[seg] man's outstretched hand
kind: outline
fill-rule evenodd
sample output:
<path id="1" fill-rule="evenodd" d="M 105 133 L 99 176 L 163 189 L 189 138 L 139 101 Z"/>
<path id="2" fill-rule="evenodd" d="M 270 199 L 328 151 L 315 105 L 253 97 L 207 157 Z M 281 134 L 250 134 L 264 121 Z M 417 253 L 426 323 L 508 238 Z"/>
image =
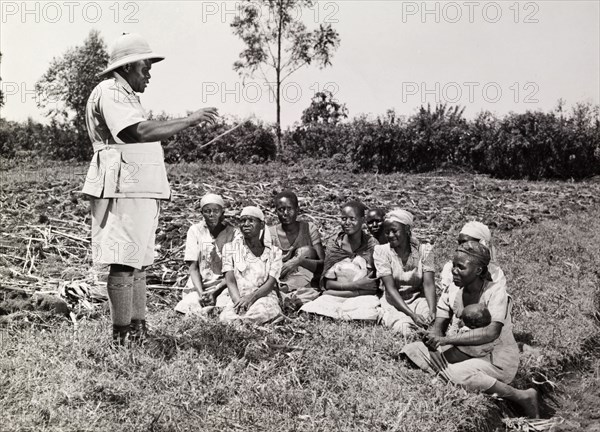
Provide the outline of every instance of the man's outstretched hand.
<path id="1" fill-rule="evenodd" d="M 206 108 L 200 109 L 192 113 L 188 117 L 189 122 L 190 120 L 191 126 L 195 126 L 203 122 L 208 122 L 206 123 L 214 124 L 218 116 L 218 112 L 217 108 L 210 107 Z"/>

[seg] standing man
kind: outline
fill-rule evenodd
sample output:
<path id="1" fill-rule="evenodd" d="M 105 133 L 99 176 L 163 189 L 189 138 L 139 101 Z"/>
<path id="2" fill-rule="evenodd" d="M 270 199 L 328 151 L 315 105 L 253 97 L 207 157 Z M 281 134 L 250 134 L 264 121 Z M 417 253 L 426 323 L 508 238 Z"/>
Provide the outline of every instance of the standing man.
<path id="1" fill-rule="evenodd" d="M 92 256 L 94 263 L 110 264 L 107 288 L 113 327 L 113 341 L 122 345 L 131 340 L 141 342 L 146 334 L 146 280 L 145 267 L 153 263 L 155 236 L 160 208 L 160 200 L 170 199 L 170 190 L 160 142 L 185 129 L 206 122 L 213 123 L 218 115 L 215 108 L 200 109 L 183 118 L 164 121 L 149 120 L 136 92 L 143 93 L 149 83 L 151 66 L 165 58 L 152 51 L 148 43 L 138 34 L 122 34 L 111 49 L 108 66 L 98 75 L 107 78 L 96 86 L 89 98 L 86 109 L 86 125 L 94 149 L 94 153 L 82 192 L 90 196 L 92 219 Z"/>

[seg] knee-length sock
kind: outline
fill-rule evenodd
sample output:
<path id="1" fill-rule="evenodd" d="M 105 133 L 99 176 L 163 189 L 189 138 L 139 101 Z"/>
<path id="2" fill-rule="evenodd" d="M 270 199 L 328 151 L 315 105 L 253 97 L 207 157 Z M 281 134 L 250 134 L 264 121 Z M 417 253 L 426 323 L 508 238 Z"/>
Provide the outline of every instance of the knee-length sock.
<path id="1" fill-rule="evenodd" d="M 113 325 L 118 326 L 126 326 L 130 325 L 132 317 L 132 305 L 133 283 L 133 276 L 111 276 L 109 275 L 107 283 L 107 290 L 112 321 Z"/>
<path id="2" fill-rule="evenodd" d="M 133 282 L 132 309 L 132 314 L 131 316 L 132 320 L 136 320 L 143 321 L 146 319 L 146 297 L 147 293 L 146 284 L 146 271 L 134 273 Z"/>

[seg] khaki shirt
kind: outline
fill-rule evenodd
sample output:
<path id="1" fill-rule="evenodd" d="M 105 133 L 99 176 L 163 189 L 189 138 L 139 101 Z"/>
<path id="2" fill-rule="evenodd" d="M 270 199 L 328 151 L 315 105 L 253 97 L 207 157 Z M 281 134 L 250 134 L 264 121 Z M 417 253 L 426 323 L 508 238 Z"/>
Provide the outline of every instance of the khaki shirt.
<path id="1" fill-rule="evenodd" d="M 94 148 L 94 152 L 82 192 L 97 198 L 146 198 L 167 199 L 171 196 L 164 162 L 164 155 L 160 142 L 126 144 L 118 137 L 119 133 L 128 127 L 148 119 L 148 115 L 143 108 L 137 95 L 126 81 L 114 72 L 112 77 L 101 82 L 94 89 L 88 100 L 86 108 L 86 122 L 88 133 Z"/>

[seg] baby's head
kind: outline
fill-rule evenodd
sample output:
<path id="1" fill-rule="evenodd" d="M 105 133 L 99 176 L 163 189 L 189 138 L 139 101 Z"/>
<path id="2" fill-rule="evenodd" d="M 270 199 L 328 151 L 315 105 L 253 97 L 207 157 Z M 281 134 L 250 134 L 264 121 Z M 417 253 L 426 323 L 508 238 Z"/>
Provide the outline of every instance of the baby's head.
<path id="1" fill-rule="evenodd" d="M 489 311 L 483 304 L 477 303 L 465 307 L 463 311 L 462 318 L 464 325 L 471 329 L 487 327 L 491 322 L 491 316 Z"/>

